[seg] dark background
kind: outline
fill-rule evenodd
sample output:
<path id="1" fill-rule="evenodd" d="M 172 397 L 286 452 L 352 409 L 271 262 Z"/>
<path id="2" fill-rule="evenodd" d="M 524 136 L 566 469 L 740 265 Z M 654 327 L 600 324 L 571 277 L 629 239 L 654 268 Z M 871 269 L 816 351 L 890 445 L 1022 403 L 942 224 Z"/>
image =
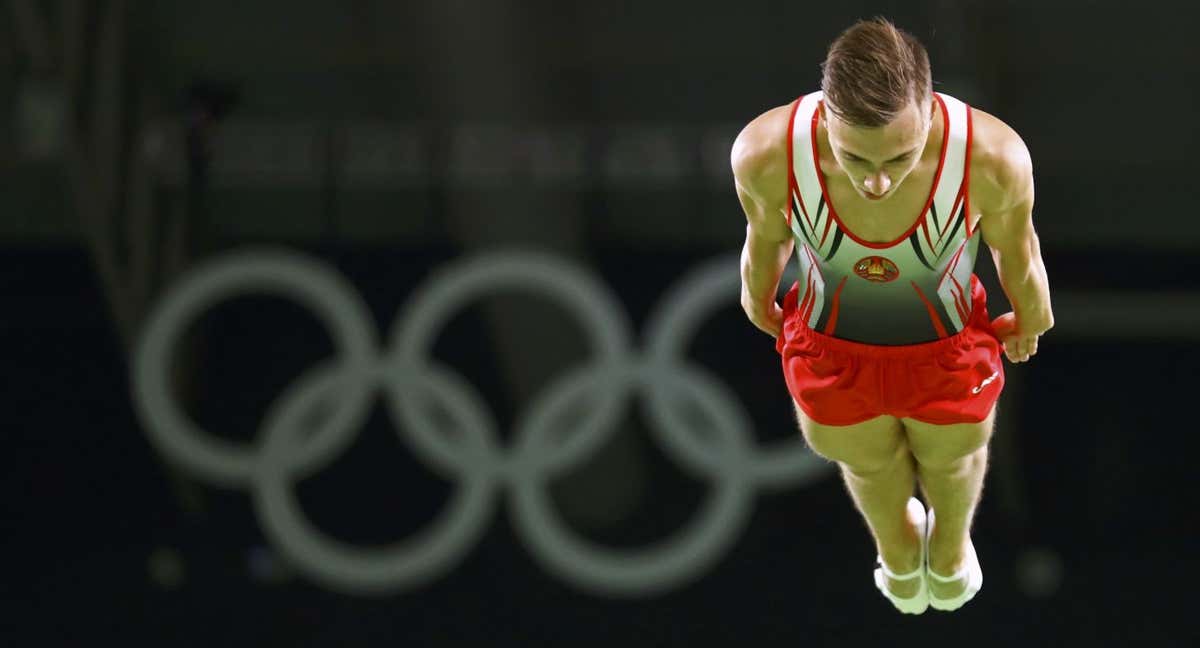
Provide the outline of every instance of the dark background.
<path id="1" fill-rule="evenodd" d="M 7 367 L 0 388 L 10 418 L 1 433 L 0 646 L 80 645 L 108 639 L 162 645 L 876 645 L 1190 646 L 1200 638 L 1191 617 L 1197 577 L 1192 414 L 1200 340 L 1200 229 L 1195 213 L 1199 47 L 1188 4 L 1169 2 L 941 2 L 744 3 L 361 2 L 8 2 L 0 13 L 0 309 Z M 871 540 L 834 472 L 801 487 L 760 492 L 733 548 L 691 582 L 654 596 L 624 597 L 589 592 L 543 569 L 517 535 L 503 494 L 482 537 L 455 567 L 421 587 L 366 596 L 338 591 L 303 575 L 264 534 L 248 491 L 215 487 L 165 458 L 148 439 L 131 398 L 130 359 L 156 300 L 198 262 L 263 243 L 305 252 L 336 268 L 368 303 L 382 338 L 413 291 L 446 264 L 504 248 L 552 254 L 588 271 L 617 295 L 638 333 L 668 288 L 702 263 L 739 252 L 745 227 L 728 172 L 728 147 L 744 122 L 817 87 L 825 47 L 855 19 L 884 14 L 926 43 L 937 89 L 1000 117 L 1021 133 L 1033 156 L 1038 193 L 1035 215 L 1058 322 L 1028 365 L 1008 365 L 990 471 L 972 534 L 988 579 L 980 596 L 957 613 L 902 617 L 873 589 Z M 279 297 L 244 296 L 222 302 L 192 327 L 177 363 L 177 392 L 196 422 L 222 438 L 251 442 L 271 403 L 296 377 L 335 352 L 328 334 L 306 309 Z M 461 309 L 438 335 L 434 354 L 486 397 L 504 442 L 528 402 L 586 356 L 577 325 L 554 303 L 516 293 L 488 295 Z M 584 537 L 615 548 L 643 547 L 687 523 L 710 486 L 669 461 L 635 407 L 603 450 L 549 487 L 563 516 Z M 355 444 L 295 490 L 313 523 L 344 543 L 380 546 L 411 534 L 438 515 L 455 487 L 410 452 L 380 400 Z M 797 434 L 771 342 L 745 321 L 732 294 L 686 348 L 741 398 L 763 443 Z M 993 316 L 1008 310 L 987 254 L 979 256 Z"/>

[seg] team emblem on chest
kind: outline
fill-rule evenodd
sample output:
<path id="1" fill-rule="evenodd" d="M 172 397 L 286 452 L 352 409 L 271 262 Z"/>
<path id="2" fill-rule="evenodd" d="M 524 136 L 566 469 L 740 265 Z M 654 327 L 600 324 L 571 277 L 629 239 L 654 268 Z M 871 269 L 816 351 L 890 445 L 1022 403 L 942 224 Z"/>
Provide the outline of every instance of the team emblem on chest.
<path id="1" fill-rule="evenodd" d="M 869 281 L 878 282 L 889 282 L 895 280 L 899 275 L 899 269 L 891 260 L 878 256 L 868 256 L 855 263 L 853 269 L 858 276 Z"/>

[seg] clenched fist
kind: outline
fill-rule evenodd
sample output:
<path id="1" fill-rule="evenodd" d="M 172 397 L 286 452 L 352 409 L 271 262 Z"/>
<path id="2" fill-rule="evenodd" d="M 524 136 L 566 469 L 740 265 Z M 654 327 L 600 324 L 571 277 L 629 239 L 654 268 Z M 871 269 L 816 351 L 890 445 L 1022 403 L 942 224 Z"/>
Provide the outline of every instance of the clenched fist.
<path id="1" fill-rule="evenodd" d="M 1039 336 L 1051 327 L 1027 326 L 1018 322 L 1014 312 L 1009 312 L 995 318 L 992 322 L 993 329 L 1002 343 L 1006 355 L 1012 363 L 1024 362 L 1037 353 Z"/>

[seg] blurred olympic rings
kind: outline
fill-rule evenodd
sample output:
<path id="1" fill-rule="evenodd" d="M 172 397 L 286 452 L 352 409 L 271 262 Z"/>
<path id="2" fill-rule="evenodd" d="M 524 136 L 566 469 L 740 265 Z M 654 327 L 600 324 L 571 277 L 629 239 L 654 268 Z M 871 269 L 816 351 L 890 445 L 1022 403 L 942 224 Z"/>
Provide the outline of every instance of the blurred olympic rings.
<path id="1" fill-rule="evenodd" d="M 630 324 L 612 293 L 577 267 L 556 258 L 529 252 L 492 253 L 449 264 L 419 286 L 393 322 L 387 347 L 381 349 L 367 305 L 339 273 L 322 262 L 292 251 L 260 249 L 229 254 L 200 266 L 171 288 L 150 314 L 134 352 L 132 382 L 137 413 L 156 449 L 192 474 L 217 486 L 250 489 L 259 521 L 271 541 L 307 576 L 334 590 L 359 594 L 388 593 L 417 587 L 451 570 L 483 533 L 501 489 L 506 488 L 514 527 L 539 564 L 584 590 L 615 596 L 646 595 L 677 587 L 696 578 L 731 546 L 747 521 L 755 490 L 806 483 L 826 474 L 828 466 L 805 449 L 799 436 L 763 447 L 755 443 L 749 416 L 731 389 L 702 366 L 687 361 L 683 352 L 707 313 L 733 302 L 739 286 L 736 259 L 722 258 L 699 267 L 670 290 L 648 321 L 643 352 L 634 353 Z M 205 433 L 186 416 L 172 396 L 169 368 L 173 350 L 188 326 L 219 301 L 247 294 L 270 294 L 289 298 L 310 309 L 329 329 L 338 354 L 301 374 L 269 407 L 254 445 L 222 440 Z M 646 397 L 653 436 L 684 470 L 713 484 L 696 517 L 676 533 L 646 548 L 621 550 L 600 546 L 570 531 L 552 506 L 545 482 L 581 463 L 609 438 L 636 392 Z M 568 308 L 585 332 L 592 359 L 545 388 L 516 420 L 511 450 L 501 447 L 496 423 L 476 389 L 430 355 L 436 333 L 464 302 L 506 289 L 548 297 Z M 383 393 L 389 414 L 406 431 L 401 437 L 418 458 L 458 487 L 440 516 L 417 534 L 384 548 L 364 548 L 338 541 L 321 532 L 304 516 L 293 491 L 294 484 L 322 469 L 353 442 L 379 391 Z M 574 429 L 564 434 L 564 415 L 583 404 L 583 415 L 571 418 Z M 454 418 L 452 429 L 438 415 L 440 411 Z M 694 412 L 711 424 L 699 427 Z"/>

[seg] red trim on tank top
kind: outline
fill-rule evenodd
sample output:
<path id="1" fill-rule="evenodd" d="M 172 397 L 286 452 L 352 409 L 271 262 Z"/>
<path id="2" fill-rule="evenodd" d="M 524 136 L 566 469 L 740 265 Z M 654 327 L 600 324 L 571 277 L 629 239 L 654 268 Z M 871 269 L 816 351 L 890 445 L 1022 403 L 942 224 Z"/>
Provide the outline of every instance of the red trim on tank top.
<path id="1" fill-rule="evenodd" d="M 952 290 L 951 293 L 955 300 L 955 305 L 959 312 L 960 317 L 964 327 L 967 325 L 973 310 L 972 304 L 968 301 L 964 287 L 960 284 L 954 276 L 950 275 L 951 280 L 958 291 L 956 295 Z"/>
<path id="2" fill-rule="evenodd" d="M 797 311 L 802 321 L 805 321 L 804 311 L 806 310 L 808 302 L 811 298 L 811 285 L 812 269 L 811 266 L 805 278 L 805 287 L 800 302 L 797 307 Z"/>
<path id="3" fill-rule="evenodd" d="M 803 248 L 807 254 L 811 262 L 812 267 L 816 268 L 817 276 L 824 279 L 824 275 L 820 270 L 819 263 L 810 248 L 806 244 Z"/>
<path id="4" fill-rule="evenodd" d="M 926 307 L 932 323 L 939 338 L 943 338 L 947 337 L 947 332 L 938 315 L 934 307 L 921 290 L 915 281 L 910 281 L 911 284 L 919 297 Z"/>
<path id="5" fill-rule="evenodd" d="M 966 249 L 967 242 L 965 241 L 960 245 L 940 276 L 937 285 L 939 291 L 948 276 L 959 291 L 956 295 L 953 288 L 949 289 L 954 302 L 955 307 L 963 324 L 964 329 L 969 319 L 974 307 L 966 301 L 964 290 L 952 273 L 961 258 L 962 252 Z"/>
<path id="6" fill-rule="evenodd" d="M 960 257 L 966 245 L 965 240 L 959 247 L 944 270 L 940 277 L 937 285 L 940 287 L 949 273 L 955 268 Z"/>
<path id="7" fill-rule="evenodd" d="M 832 219 L 826 217 L 826 224 L 818 247 L 823 247 L 827 237 L 831 229 Z"/>
<path id="8" fill-rule="evenodd" d="M 950 210 L 939 234 L 938 244 L 940 244 L 945 235 L 949 231 L 950 227 L 954 221 L 959 207 L 962 203 L 963 197 L 963 187 L 960 185 L 960 190 L 956 196 L 954 204 L 951 210 Z"/>
<path id="9" fill-rule="evenodd" d="M 969 321 L 969 310 L 964 307 L 962 301 L 962 290 L 955 279 L 954 284 L 959 287 L 959 292 L 950 291 L 953 298 L 956 311 L 964 327 L 966 326 Z"/>
<path id="10" fill-rule="evenodd" d="M 849 276 L 845 275 L 841 281 L 835 291 L 831 301 L 830 314 L 826 325 L 823 331 L 825 335 L 834 335 L 836 325 L 838 316 L 840 301 L 840 294 Z"/>
<path id="11" fill-rule="evenodd" d="M 862 246 L 874 249 L 883 249 L 895 246 L 911 235 L 925 219 L 927 213 L 934 200 L 945 161 L 950 130 L 948 112 L 944 102 L 938 94 L 934 94 L 943 115 L 943 135 L 936 174 L 926 204 L 911 227 L 903 234 L 893 241 L 880 243 L 867 241 L 852 233 L 841 220 L 829 196 L 824 175 L 820 167 L 817 133 L 819 110 L 814 110 L 810 137 L 815 171 L 830 215 L 851 239 Z M 823 99 L 819 103 L 823 105 Z"/>
<path id="12" fill-rule="evenodd" d="M 806 281 L 806 288 L 804 298 L 799 309 L 801 321 L 807 326 L 808 320 L 810 319 L 812 310 L 815 305 L 815 283 L 813 280 L 813 266 L 810 266 L 809 272 Z"/>
<path id="13" fill-rule="evenodd" d="M 964 103 L 966 113 L 967 129 L 966 146 L 964 160 L 964 168 L 963 189 L 966 226 L 966 237 L 970 239 L 974 231 L 971 225 L 971 215 L 969 198 L 970 172 L 970 162 L 973 134 L 973 129 L 971 113 L 971 107 Z"/>
<path id="14" fill-rule="evenodd" d="M 800 104 L 806 95 L 801 95 L 795 102 L 789 117 L 786 144 L 786 150 L 788 174 L 787 226 L 791 227 L 793 196 L 799 201 L 806 223 L 809 219 L 798 186 L 794 173 L 793 154 L 794 126 L 794 120 Z"/>
<path id="15" fill-rule="evenodd" d="M 808 309 L 800 309 L 802 312 L 802 320 L 807 323 L 815 304 L 816 297 L 815 292 L 817 278 L 824 286 L 824 277 L 819 263 L 808 245 L 806 244 L 802 246 L 803 251 L 808 257 L 810 261 L 808 278 L 806 282 L 805 304 Z"/>

